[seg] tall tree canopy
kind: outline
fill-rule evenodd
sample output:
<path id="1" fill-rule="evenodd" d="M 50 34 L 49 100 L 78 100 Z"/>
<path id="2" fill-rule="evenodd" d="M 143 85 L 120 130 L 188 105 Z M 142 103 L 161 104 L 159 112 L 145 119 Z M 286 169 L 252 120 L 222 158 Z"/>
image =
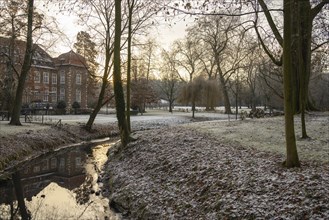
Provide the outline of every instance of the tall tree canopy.
<path id="1" fill-rule="evenodd" d="M 86 60 L 88 70 L 89 74 L 93 77 L 96 77 L 97 70 L 99 65 L 97 61 L 97 57 L 98 53 L 96 46 L 96 44 L 92 39 L 89 33 L 88 33 L 84 31 L 80 31 L 77 35 L 76 43 L 74 43 L 74 47 L 77 53 L 83 56 Z"/>

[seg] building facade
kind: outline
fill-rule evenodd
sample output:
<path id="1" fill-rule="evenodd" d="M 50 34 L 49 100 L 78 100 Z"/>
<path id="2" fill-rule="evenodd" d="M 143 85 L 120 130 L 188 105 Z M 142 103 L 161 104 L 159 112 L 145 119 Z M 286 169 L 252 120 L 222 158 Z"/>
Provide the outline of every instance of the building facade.
<path id="1" fill-rule="evenodd" d="M 58 74 L 58 96 L 59 94 L 58 100 L 64 100 L 68 105 L 72 106 L 73 102 L 78 102 L 81 106 L 81 108 L 87 108 L 87 103 L 88 73 L 85 60 L 82 56 L 72 51 L 68 51 L 70 52 L 62 54 L 55 59 L 55 63 Z"/>
<path id="2" fill-rule="evenodd" d="M 55 108 L 58 102 L 62 100 L 65 101 L 67 107 L 67 111 L 70 111 L 74 102 L 78 102 L 81 108 L 87 108 L 87 88 L 88 72 L 85 59 L 80 55 L 72 51 L 62 54 L 54 59 L 38 45 L 34 45 L 30 71 L 26 81 L 23 99 L 23 104 L 31 106 L 34 108 Z M 26 43 L 23 41 L 16 40 L 13 47 L 11 40 L 7 38 L 0 37 L 0 80 L 1 78 L 0 89 L 2 94 L 0 102 L 4 101 L 6 92 L 10 91 L 14 97 L 14 92 L 17 85 L 17 76 L 20 72 L 22 65 L 25 51 Z M 6 107 L 3 104 L 1 106 Z"/>

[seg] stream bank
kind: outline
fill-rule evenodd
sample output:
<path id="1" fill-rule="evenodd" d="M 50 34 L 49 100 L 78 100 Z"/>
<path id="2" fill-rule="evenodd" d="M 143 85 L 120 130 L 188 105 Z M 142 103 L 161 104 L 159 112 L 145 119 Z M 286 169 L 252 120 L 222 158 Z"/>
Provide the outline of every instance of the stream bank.
<path id="1" fill-rule="evenodd" d="M 118 137 L 118 130 L 116 124 L 99 124 L 94 126 L 92 132 L 87 132 L 83 127 L 83 125 L 71 125 L 65 124 L 61 127 L 57 127 L 42 125 L 42 129 L 33 129 L 18 133 L 2 136 L 0 133 L 0 175 L 3 170 L 16 165 L 20 162 L 32 158 L 34 158 L 42 154 L 59 149 L 66 146 L 79 143 L 88 142 L 92 140 L 103 138 L 108 138 L 113 139 Z M 0 129 L 6 129 L 4 126 Z"/>

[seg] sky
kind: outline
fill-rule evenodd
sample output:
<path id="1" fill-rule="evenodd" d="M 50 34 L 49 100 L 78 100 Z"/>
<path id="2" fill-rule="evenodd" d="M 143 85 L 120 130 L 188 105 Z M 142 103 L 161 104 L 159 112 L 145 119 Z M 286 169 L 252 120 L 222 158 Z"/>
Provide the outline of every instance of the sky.
<path id="1" fill-rule="evenodd" d="M 78 32 L 86 28 L 78 24 L 78 17 L 72 14 L 71 15 L 60 13 L 55 8 L 50 10 L 44 8 L 42 4 L 39 3 L 43 1 L 36 1 L 36 5 L 39 11 L 43 13 L 53 17 L 57 20 L 59 29 L 63 32 L 66 36 L 56 42 L 56 43 L 53 47 L 48 50 L 51 55 L 57 56 L 62 53 L 68 52 L 72 49 L 73 45 L 76 41 L 76 37 Z M 177 39 L 185 37 L 185 30 L 187 22 L 181 20 L 171 21 L 164 21 L 163 17 L 155 29 L 150 30 L 150 36 L 155 38 L 159 44 L 165 49 L 169 49 L 170 45 Z"/>

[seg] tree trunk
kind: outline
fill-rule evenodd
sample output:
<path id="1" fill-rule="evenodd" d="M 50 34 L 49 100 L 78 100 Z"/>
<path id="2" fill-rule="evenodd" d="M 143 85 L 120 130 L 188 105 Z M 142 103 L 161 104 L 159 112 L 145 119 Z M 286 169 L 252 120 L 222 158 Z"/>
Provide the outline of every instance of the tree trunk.
<path id="1" fill-rule="evenodd" d="M 16 35 L 16 31 L 14 23 L 14 17 L 12 17 L 11 24 L 11 33 L 12 31 L 10 42 L 9 49 L 10 47 L 9 54 L 9 60 L 7 63 L 7 74 L 5 82 L 5 109 L 8 110 L 8 121 L 11 117 L 13 108 L 13 100 L 14 94 L 13 96 L 14 90 L 14 66 L 16 61 L 15 58 L 15 51 L 14 53 L 15 47 Z"/>
<path id="2" fill-rule="evenodd" d="M 110 72 L 111 52 L 111 43 L 107 38 L 105 45 L 105 65 L 103 74 L 102 79 L 102 84 L 101 89 L 96 106 L 90 116 L 86 124 L 85 128 L 87 131 L 91 131 L 94 121 L 101 108 L 104 104 L 104 100 L 106 89 L 107 89 L 109 84 L 108 79 Z M 106 27 L 107 31 L 107 35 L 108 34 L 108 30 L 111 28 L 108 26 Z"/>
<path id="3" fill-rule="evenodd" d="M 235 110 L 236 112 L 235 111 L 236 121 L 238 118 L 238 91 L 236 91 L 235 98 Z"/>
<path id="4" fill-rule="evenodd" d="M 28 18 L 27 37 L 25 54 L 22 68 L 20 76 L 18 78 L 18 85 L 17 87 L 12 116 L 10 123 L 12 125 L 21 125 L 20 118 L 20 114 L 22 103 L 23 93 L 25 85 L 25 82 L 30 69 L 32 56 L 32 32 L 33 18 L 33 14 L 34 0 L 29 0 L 28 5 Z"/>
<path id="5" fill-rule="evenodd" d="M 211 100 L 210 89 L 211 89 L 209 85 L 207 85 L 206 88 L 206 111 L 210 111 L 211 107 L 211 101 L 210 98 Z"/>
<path id="6" fill-rule="evenodd" d="M 22 219 L 25 220 L 31 219 L 31 215 L 30 214 L 27 210 L 25 204 L 24 197 L 24 193 L 22 189 L 21 183 L 21 179 L 18 171 L 12 174 L 12 178 L 16 194 L 16 198 L 18 203 L 18 205 Z"/>
<path id="7" fill-rule="evenodd" d="M 296 83 L 292 81 L 292 74 L 294 74 L 293 70 L 294 71 L 292 59 L 292 48 L 293 20 L 292 15 L 293 17 L 294 0 L 284 0 L 284 33 L 283 56 L 283 61 L 284 83 L 284 98 L 285 120 L 285 128 L 286 150 L 286 157 L 285 166 L 290 168 L 291 167 L 299 167 L 300 164 L 297 151 L 295 135 L 294 126 L 294 114 L 292 102 L 293 101 L 292 90 Z"/>
<path id="8" fill-rule="evenodd" d="M 172 106 L 172 102 L 173 101 L 169 100 L 169 112 L 172 113 L 173 111 Z"/>
<path id="9" fill-rule="evenodd" d="M 108 74 L 104 73 L 102 81 L 102 85 L 101 89 L 96 106 L 90 115 L 88 120 L 85 126 L 85 128 L 87 131 L 91 131 L 92 127 L 98 113 L 103 105 L 103 100 L 105 95 L 105 91 L 107 87 L 107 80 Z M 105 72 L 108 71 L 105 67 Z"/>
<path id="10" fill-rule="evenodd" d="M 219 74 L 220 83 L 221 83 L 222 92 L 224 100 L 225 112 L 225 114 L 232 114 L 230 102 L 227 89 L 226 85 L 225 80 L 222 75 L 223 74 Z"/>
<path id="11" fill-rule="evenodd" d="M 121 142 L 124 147 L 128 144 L 130 137 L 129 131 L 127 125 L 125 110 L 125 102 L 123 89 L 121 75 L 121 60 L 120 56 L 121 44 L 121 0 L 115 0 L 115 28 L 114 51 L 114 65 L 113 80 L 115 97 L 116 105 L 116 113 L 118 121 L 119 131 L 120 129 Z"/>
<path id="12" fill-rule="evenodd" d="M 299 7 L 298 14 L 299 26 L 298 24 L 299 30 L 298 35 L 300 36 L 298 48 L 299 48 L 298 54 L 300 75 L 300 98 L 299 96 L 300 102 L 301 118 L 302 128 L 302 138 L 308 138 L 307 131 L 306 132 L 305 112 L 307 104 L 308 98 L 308 92 L 309 86 L 308 88 L 311 72 L 311 37 L 312 29 L 311 10 L 311 6 L 309 1 L 302 1 L 298 3 Z"/>
<path id="13" fill-rule="evenodd" d="M 196 106 L 194 98 L 193 97 L 192 104 L 192 117 L 194 120 L 195 116 L 195 108 Z"/>
<path id="14" fill-rule="evenodd" d="M 131 98 L 131 53 L 132 33 L 132 20 L 133 10 L 134 0 L 128 0 L 129 13 L 128 27 L 128 34 L 127 45 L 128 43 L 127 50 L 127 83 L 126 87 L 127 91 L 126 95 L 127 97 L 127 101 L 126 106 L 127 104 L 126 110 L 127 108 L 126 114 L 127 126 L 130 133 L 131 129 L 131 122 L 130 118 Z"/>
<path id="15" fill-rule="evenodd" d="M 319 109 L 314 105 L 314 101 L 312 101 L 312 99 L 308 91 L 308 90 L 307 88 L 308 96 L 307 94 L 307 99 L 305 109 L 309 111 L 319 111 Z M 308 82 L 306 82 L 306 86 L 308 87 L 309 86 Z"/>

